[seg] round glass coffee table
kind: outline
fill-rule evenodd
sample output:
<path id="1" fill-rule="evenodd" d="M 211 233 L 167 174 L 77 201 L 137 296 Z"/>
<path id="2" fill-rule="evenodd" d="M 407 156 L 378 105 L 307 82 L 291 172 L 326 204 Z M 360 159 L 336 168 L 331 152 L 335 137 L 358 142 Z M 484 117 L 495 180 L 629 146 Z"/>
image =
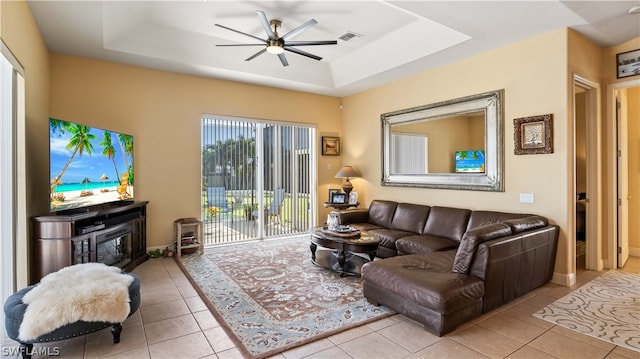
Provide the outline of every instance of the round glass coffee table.
<path id="1" fill-rule="evenodd" d="M 315 227 L 310 231 L 311 237 L 310 249 L 313 263 L 321 267 L 333 270 L 340 274 L 340 276 L 351 275 L 360 275 L 362 265 L 367 262 L 372 261 L 375 257 L 380 241 L 378 237 L 362 232 L 356 230 L 336 231 L 332 231 L 322 227 Z M 322 251 L 318 251 L 318 247 L 321 247 Z"/>

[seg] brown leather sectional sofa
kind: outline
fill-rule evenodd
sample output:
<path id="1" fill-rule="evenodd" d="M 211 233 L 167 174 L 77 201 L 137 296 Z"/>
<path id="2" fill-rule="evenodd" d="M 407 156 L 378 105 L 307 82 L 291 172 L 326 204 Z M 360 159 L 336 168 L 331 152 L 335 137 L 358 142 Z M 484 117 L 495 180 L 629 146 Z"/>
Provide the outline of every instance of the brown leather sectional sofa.
<path id="1" fill-rule="evenodd" d="M 553 275 L 559 230 L 557 225 L 549 225 L 546 218 L 534 215 L 431 206 L 380 200 L 374 200 L 368 209 L 339 211 L 340 224 L 347 224 L 380 237 L 381 243 L 377 253 L 378 259 L 363 266 L 362 271 L 364 296 L 371 302 L 384 305 L 423 324 L 426 330 L 441 336 L 453 330 L 459 325 L 518 297 L 548 282 Z"/>

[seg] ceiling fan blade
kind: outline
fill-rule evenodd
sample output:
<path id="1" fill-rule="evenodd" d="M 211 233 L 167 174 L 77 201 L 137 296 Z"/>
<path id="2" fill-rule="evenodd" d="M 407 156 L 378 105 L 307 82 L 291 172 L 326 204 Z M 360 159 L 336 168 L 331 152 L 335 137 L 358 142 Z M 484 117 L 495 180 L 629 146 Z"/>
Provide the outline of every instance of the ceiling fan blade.
<path id="1" fill-rule="evenodd" d="M 257 13 L 261 23 L 270 40 L 275 40 L 276 38 L 274 33 L 270 26 L 270 23 L 266 16 L 264 12 L 257 10 Z"/>
<path id="2" fill-rule="evenodd" d="M 291 39 L 303 32 L 318 23 L 315 19 L 312 19 L 297 27 L 290 31 L 286 34 L 280 37 L 283 39 L 286 41 L 286 40 Z"/>
<path id="3" fill-rule="evenodd" d="M 283 66 L 285 66 L 285 67 L 289 65 L 289 64 L 286 58 L 284 53 L 282 54 L 278 54 L 278 56 Z"/>
<path id="4" fill-rule="evenodd" d="M 304 56 L 317 60 L 321 60 L 323 58 L 318 56 L 301 50 L 291 47 L 285 46 L 284 49 L 291 52 Z"/>
<path id="5" fill-rule="evenodd" d="M 256 36 L 243 32 L 227 27 L 223 25 L 217 24 L 214 25 L 216 26 L 236 33 L 247 36 L 262 42 L 263 43 L 267 43 L 267 41 Z"/>
<path id="6" fill-rule="evenodd" d="M 245 60 L 245 61 L 249 61 L 253 59 L 266 52 L 266 48 L 264 49 L 263 49 L 246 59 Z"/>
<path id="7" fill-rule="evenodd" d="M 250 46 L 265 46 L 265 44 L 263 43 L 261 44 L 216 44 L 217 47 L 233 47 Z"/>
<path id="8" fill-rule="evenodd" d="M 325 41 L 288 41 L 284 44 L 287 46 L 305 46 L 324 45 L 336 45 L 338 41 L 334 40 L 327 40 Z"/>

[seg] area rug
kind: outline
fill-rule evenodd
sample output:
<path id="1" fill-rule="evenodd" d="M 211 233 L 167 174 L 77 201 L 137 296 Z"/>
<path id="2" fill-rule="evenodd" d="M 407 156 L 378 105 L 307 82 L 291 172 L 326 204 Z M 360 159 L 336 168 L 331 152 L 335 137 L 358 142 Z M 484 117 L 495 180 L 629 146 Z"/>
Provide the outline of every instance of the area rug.
<path id="1" fill-rule="evenodd" d="M 341 277 L 334 272 L 318 267 L 311 262 L 308 235 L 299 237 L 208 248 L 203 255 L 193 254 L 177 258 L 179 264 L 190 279 L 213 314 L 244 355 L 253 358 L 264 358 L 278 353 L 393 314 L 391 310 L 383 306 L 373 306 L 363 298 L 361 278 L 353 276 Z"/>
<path id="2" fill-rule="evenodd" d="M 558 300 L 532 315 L 536 317 L 577 332 L 632 350 L 640 352 L 640 274 L 636 274 L 612 270 L 592 280 L 570 294 Z"/>

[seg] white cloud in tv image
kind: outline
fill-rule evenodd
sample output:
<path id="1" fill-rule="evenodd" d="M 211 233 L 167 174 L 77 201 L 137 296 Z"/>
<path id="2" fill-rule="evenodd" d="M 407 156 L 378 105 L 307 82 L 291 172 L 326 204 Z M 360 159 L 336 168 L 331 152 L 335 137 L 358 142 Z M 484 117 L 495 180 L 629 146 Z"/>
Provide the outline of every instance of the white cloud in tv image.
<path id="1" fill-rule="evenodd" d="M 50 211 L 72 210 L 107 203 L 133 199 L 134 178 L 133 155 L 133 136 L 117 132 L 51 118 L 49 122 L 50 156 Z"/>

